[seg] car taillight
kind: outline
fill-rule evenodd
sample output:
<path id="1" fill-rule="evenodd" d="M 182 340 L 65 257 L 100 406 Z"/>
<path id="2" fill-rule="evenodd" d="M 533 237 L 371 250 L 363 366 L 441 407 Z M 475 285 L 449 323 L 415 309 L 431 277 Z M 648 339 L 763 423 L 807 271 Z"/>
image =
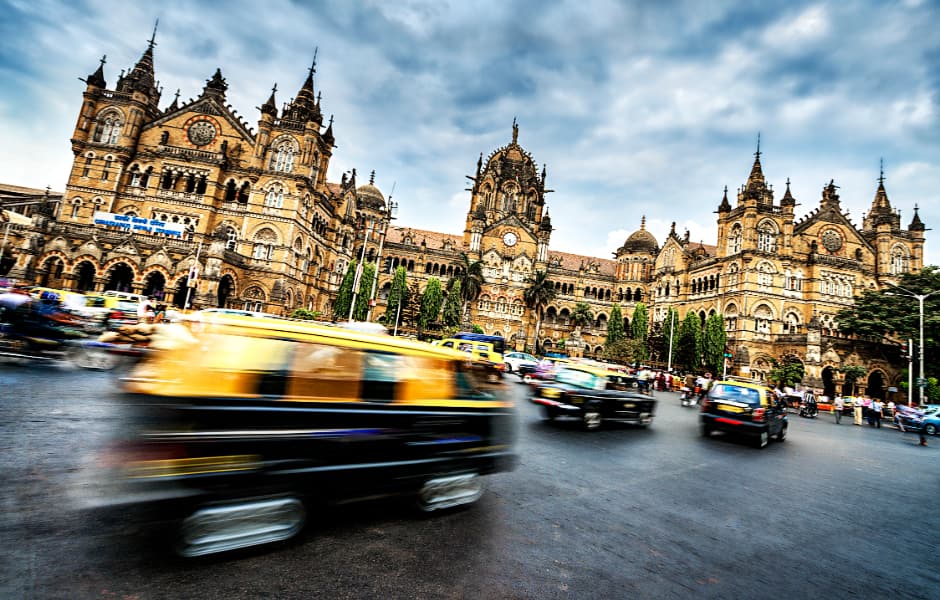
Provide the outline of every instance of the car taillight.
<path id="1" fill-rule="evenodd" d="M 758 408 L 753 410 L 752 415 L 752 420 L 755 422 L 763 422 L 765 417 L 765 408 Z"/>

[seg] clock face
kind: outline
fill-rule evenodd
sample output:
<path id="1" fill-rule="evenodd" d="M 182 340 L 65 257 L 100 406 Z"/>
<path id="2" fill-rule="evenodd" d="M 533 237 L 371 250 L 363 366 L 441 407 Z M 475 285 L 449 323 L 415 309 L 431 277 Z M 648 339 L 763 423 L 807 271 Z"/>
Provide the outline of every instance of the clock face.
<path id="1" fill-rule="evenodd" d="M 517 243 L 518 239 L 515 233 L 511 232 L 507 232 L 503 237 L 503 241 L 506 246 L 512 247 Z"/>
<path id="2" fill-rule="evenodd" d="M 215 139 L 217 132 L 215 126 L 210 122 L 206 120 L 200 120 L 192 124 L 187 131 L 187 136 L 191 143 L 197 146 L 204 146 L 210 143 Z"/>
<path id="3" fill-rule="evenodd" d="M 824 247 L 831 252 L 836 252 L 841 248 L 843 243 L 840 234 L 836 231 L 831 229 L 824 232 L 822 236 L 822 242 Z"/>

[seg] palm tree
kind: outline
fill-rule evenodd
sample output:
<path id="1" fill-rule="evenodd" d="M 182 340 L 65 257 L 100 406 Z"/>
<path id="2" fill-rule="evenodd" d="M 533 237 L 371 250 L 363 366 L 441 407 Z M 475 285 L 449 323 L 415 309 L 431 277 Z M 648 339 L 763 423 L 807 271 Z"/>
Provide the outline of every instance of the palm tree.
<path id="1" fill-rule="evenodd" d="M 538 341 L 543 313 L 545 306 L 553 300 L 556 296 L 554 285 L 547 277 L 547 272 L 543 271 L 536 271 L 531 279 L 528 280 L 529 286 L 524 290 L 523 297 L 527 306 L 534 311 L 537 319 L 535 330 L 535 352 L 538 353 L 539 347 Z"/>
<path id="2" fill-rule="evenodd" d="M 448 282 L 448 292 L 452 289 L 456 282 L 460 283 L 459 292 L 463 301 L 462 318 L 467 320 L 468 306 L 471 302 L 475 302 L 482 292 L 484 282 L 483 275 L 483 262 L 478 260 L 471 262 L 469 256 L 465 253 L 461 253 L 461 263 L 456 273 Z"/>
<path id="3" fill-rule="evenodd" d="M 571 323 L 577 328 L 583 327 L 594 322 L 594 315 L 588 304 L 584 302 L 578 302 L 575 306 L 571 314 Z"/>

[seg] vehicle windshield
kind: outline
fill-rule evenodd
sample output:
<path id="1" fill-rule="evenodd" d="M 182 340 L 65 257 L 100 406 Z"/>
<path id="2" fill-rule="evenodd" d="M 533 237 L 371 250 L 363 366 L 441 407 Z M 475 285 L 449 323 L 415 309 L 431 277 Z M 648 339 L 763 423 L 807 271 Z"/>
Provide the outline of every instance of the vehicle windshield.
<path id="1" fill-rule="evenodd" d="M 557 373 L 555 379 L 558 383 L 563 383 L 587 389 L 598 390 L 606 389 L 607 383 L 606 378 L 595 375 L 589 372 L 574 369 L 562 368 Z"/>
<path id="2" fill-rule="evenodd" d="M 754 389 L 730 385 L 717 384 L 713 388 L 710 394 L 712 398 L 756 405 L 760 405 L 760 392 Z"/>

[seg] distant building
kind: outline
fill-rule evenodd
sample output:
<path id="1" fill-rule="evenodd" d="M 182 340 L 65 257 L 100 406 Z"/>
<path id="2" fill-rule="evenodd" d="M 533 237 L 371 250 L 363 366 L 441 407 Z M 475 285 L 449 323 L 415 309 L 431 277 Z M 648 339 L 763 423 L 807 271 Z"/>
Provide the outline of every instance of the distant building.
<path id="1" fill-rule="evenodd" d="M 331 118 L 324 124 L 320 94 L 314 92 L 314 63 L 293 99 L 278 108 L 275 88 L 261 107 L 256 131 L 226 103 L 227 82 L 217 69 L 198 97 L 181 103 L 178 93 L 164 108 L 154 76 L 153 39 L 137 63 L 109 89 L 102 64 L 88 77 L 71 143 L 75 159 L 62 197 L 38 190 L 0 186 L 5 203 L 18 192 L 35 200 L 32 229 L 14 228 L 6 257 L 7 276 L 54 287 L 84 291 L 116 289 L 154 295 L 181 307 L 189 295 L 194 307 L 224 306 L 280 313 L 307 308 L 327 315 L 348 264 L 361 256 L 379 264 L 377 316 L 382 314 L 395 268 L 402 265 L 421 289 L 432 276 L 447 281 L 469 261 L 482 261 L 485 286 L 471 310 L 472 321 L 489 333 L 503 334 L 516 347 L 534 346 L 534 318 L 522 296 L 535 271 L 546 270 L 557 297 L 546 309 L 538 346 L 600 357 L 612 305 L 620 303 L 627 326 L 638 303 L 648 304 L 653 320 L 662 320 L 669 307 L 701 317 L 720 312 L 726 321 L 735 372 L 763 378 L 774 360 L 793 355 L 806 365 L 808 383 L 832 391 L 841 380 L 839 366 L 864 363 L 870 374 L 861 382 L 875 392 L 898 382 L 899 370 L 882 350 L 839 335 L 835 314 L 864 289 L 875 289 L 923 266 L 924 226 L 916 212 L 905 230 L 887 197 L 882 177 L 860 229 L 843 213 L 834 181 L 823 189 L 818 208 L 798 220 L 789 186 L 778 204 L 764 178 L 758 150 L 749 176 L 732 207 L 726 192 L 718 207 L 718 240 L 711 246 L 671 232 L 661 246 L 647 230 L 641 214 L 620 215 L 641 225 L 609 259 L 566 253 L 551 249 L 552 224 L 546 202 L 547 167 L 538 168 L 531 154 L 520 146 L 514 121 L 511 142 L 477 161 L 463 234 L 446 234 L 390 224 L 388 202 L 373 180 L 359 186 L 355 170 L 333 183 L 326 180 L 335 140 Z M 569 319 L 577 302 L 589 304 L 594 322 L 575 331 Z"/>

